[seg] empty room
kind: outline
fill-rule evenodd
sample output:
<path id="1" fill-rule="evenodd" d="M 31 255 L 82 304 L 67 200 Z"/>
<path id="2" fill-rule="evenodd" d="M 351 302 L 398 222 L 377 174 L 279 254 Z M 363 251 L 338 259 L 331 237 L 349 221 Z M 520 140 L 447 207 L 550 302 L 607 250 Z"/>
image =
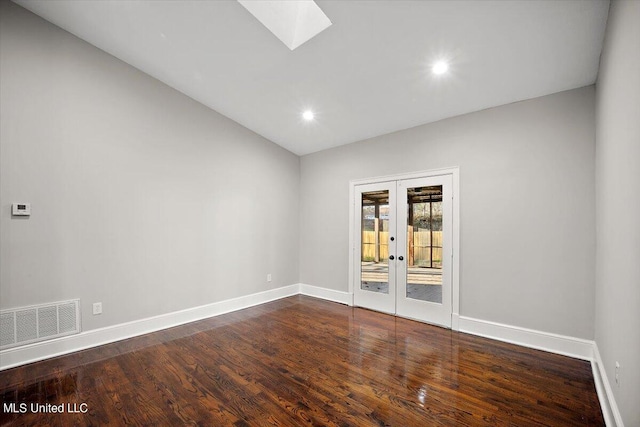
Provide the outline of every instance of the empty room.
<path id="1" fill-rule="evenodd" d="M 640 0 L 282 1 L 228 0 L 0 0 L 0 426 L 198 425 L 213 426 L 640 426 Z"/>

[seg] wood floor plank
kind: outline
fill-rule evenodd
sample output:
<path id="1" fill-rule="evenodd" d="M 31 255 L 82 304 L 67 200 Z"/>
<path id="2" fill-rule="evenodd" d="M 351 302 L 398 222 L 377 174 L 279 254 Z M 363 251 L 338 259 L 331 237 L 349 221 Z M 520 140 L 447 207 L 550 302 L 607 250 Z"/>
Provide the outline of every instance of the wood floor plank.
<path id="1" fill-rule="evenodd" d="M 149 425 L 266 426 L 598 426 L 604 425 L 589 363 L 557 355 L 456 332 L 392 316 L 303 296 L 295 296 L 247 309 L 13 369 L 0 372 L 0 392 L 4 404 L 86 405 L 87 413 L 14 413 L 2 411 L 0 426 L 79 425 Z"/>

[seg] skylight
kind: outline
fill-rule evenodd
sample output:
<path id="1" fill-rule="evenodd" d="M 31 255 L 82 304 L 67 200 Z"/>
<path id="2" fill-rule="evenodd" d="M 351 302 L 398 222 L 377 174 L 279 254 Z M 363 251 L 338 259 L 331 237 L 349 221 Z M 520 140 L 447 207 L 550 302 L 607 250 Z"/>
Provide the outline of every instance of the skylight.
<path id="1" fill-rule="evenodd" d="M 292 51 L 327 28 L 332 24 L 330 20 L 313 0 L 300 0 L 296 1 L 274 0 L 253 1 L 249 0 L 237 0 L 243 6 Z"/>

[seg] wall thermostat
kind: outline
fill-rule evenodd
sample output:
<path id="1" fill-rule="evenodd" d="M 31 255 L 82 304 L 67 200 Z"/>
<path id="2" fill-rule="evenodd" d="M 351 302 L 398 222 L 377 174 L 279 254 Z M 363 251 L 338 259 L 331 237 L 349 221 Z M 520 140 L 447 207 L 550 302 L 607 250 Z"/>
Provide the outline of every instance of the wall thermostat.
<path id="1" fill-rule="evenodd" d="M 31 208 L 30 203 L 13 203 L 12 206 L 12 215 L 15 216 L 30 216 Z"/>

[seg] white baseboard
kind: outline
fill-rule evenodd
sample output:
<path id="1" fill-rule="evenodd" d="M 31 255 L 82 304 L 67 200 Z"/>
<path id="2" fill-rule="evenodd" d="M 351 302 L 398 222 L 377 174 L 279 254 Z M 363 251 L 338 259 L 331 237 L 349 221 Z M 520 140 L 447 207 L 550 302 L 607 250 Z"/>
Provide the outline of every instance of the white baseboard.
<path id="1" fill-rule="evenodd" d="M 451 329 L 454 331 L 460 331 L 460 317 L 459 313 L 452 313 L 452 322 Z"/>
<path id="2" fill-rule="evenodd" d="M 461 316 L 454 316 L 454 323 L 457 319 L 459 331 L 488 338 L 563 355 L 591 362 L 592 369 L 596 390 L 606 426 L 611 427 L 624 427 L 623 422 L 612 391 L 596 342 L 588 340 L 539 331 Z"/>
<path id="3" fill-rule="evenodd" d="M 301 283 L 299 284 L 300 290 L 300 294 L 319 298 L 352 306 L 353 304 L 353 294 L 346 292 L 329 289 L 310 285 Z"/>
<path id="4" fill-rule="evenodd" d="M 592 357 L 593 341 L 550 333 L 503 324 L 461 316 L 459 318 L 459 331 L 519 345 L 563 355 L 579 359 L 590 361 Z"/>
<path id="5" fill-rule="evenodd" d="M 0 351 L 0 371 L 22 365 L 98 346 L 238 310 L 299 294 L 306 295 L 353 306 L 353 294 L 300 283 L 214 303 L 108 327 L 84 332 L 78 334 Z M 602 362 L 597 344 L 592 341 L 549 333 L 456 315 L 452 316 L 452 329 L 471 334 L 576 358 L 591 361 L 596 388 L 606 425 L 612 427 L 624 427 L 624 425 Z"/>
<path id="6" fill-rule="evenodd" d="M 608 427 L 624 427 L 623 421 L 615 400 L 612 388 L 607 376 L 599 351 L 597 344 L 594 341 L 593 349 L 592 370 L 597 393 L 605 422 Z"/>
<path id="7" fill-rule="evenodd" d="M 0 352 L 0 371 L 17 366 L 46 359 L 129 338 L 203 319 L 250 307 L 290 296 L 297 295 L 301 287 L 297 284 L 292 285 L 240 297 L 174 312 L 130 322 L 84 332 L 60 338 L 9 349 Z"/>

